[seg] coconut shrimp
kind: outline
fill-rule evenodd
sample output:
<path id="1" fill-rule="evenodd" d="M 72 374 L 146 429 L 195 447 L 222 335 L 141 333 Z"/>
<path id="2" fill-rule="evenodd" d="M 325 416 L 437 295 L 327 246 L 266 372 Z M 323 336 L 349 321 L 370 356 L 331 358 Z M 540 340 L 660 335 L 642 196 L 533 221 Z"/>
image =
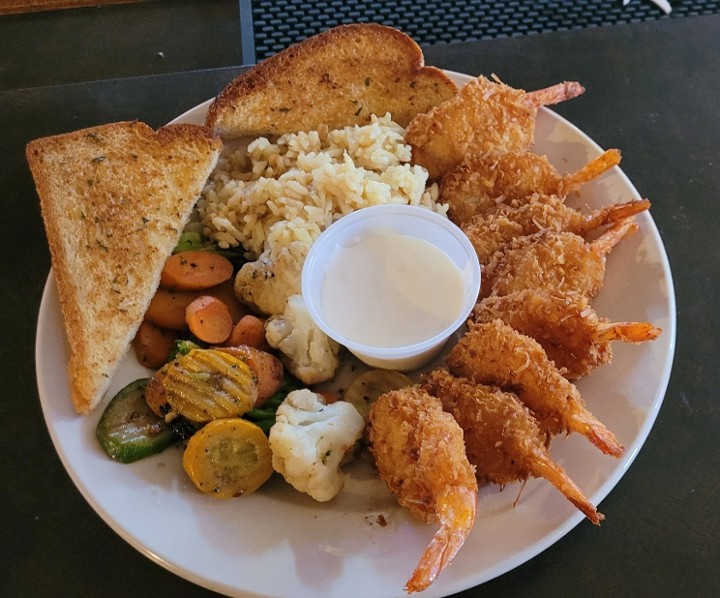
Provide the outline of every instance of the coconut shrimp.
<path id="1" fill-rule="evenodd" d="M 500 320 L 485 323 L 470 323 L 468 331 L 446 357 L 450 373 L 480 383 L 514 391 L 522 402 L 530 409 L 549 438 L 560 433 L 576 432 L 582 434 L 604 453 L 617 457 L 623 455 L 624 449 L 613 434 L 588 410 L 577 388 L 564 377 L 537 341 L 515 330 Z"/>
<path id="2" fill-rule="evenodd" d="M 529 411 L 513 393 L 503 391 L 498 388 L 470 382 L 453 376 L 448 371 L 437 369 L 422 378 L 422 387 L 441 400 L 444 409 L 452 414 L 464 432 L 466 451 L 470 463 L 476 467 L 476 475 L 479 480 L 500 485 L 526 480 L 529 476 L 542 477 L 551 483 L 593 523 L 598 525 L 603 517 L 561 467 L 553 461 L 546 447 L 546 437 Z"/>
<path id="3" fill-rule="evenodd" d="M 586 214 L 566 205 L 560 197 L 554 195 L 546 196 L 536 194 L 526 202 L 519 205 L 511 204 L 501 204 L 488 214 L 474 217 L 461 227 L 473 245 L 481 264 L 487 264 L 494 254 L 502 249 L 518 237 L 530 235 L 543 230 L 565 231 L 574 233 L 585 238 L 600 227 L 612 224 L 650 208 L 650 202 L 645 199 L 610 205 Z"/>
<path id="4" fill-rule="evenodd" d="M 474 471 L 466 456 L 462 430 L 451 415 L 443 411 L 440 401 L 415 385 L 381 395 L 371 408 L 369 419 L 370 448 L 375 460 L 380 477 L 397 497 L 400 504 L 410 510 L 412 514 L 427 523 L 439 520 L 440 526 L 404 588 L 409 592 L 421 591 L 427 588 L 445 567 L 449 565 L 473 528 L 477 505 L 477 483 Z"/>
<path id="5" fill-rule="evenodd" d="M 536 340 L 567 379 L 576 380 L 586 375 L 596 368 L 612 360 L 612 341 L 636 343 L 655 340 L 663 330 L 646 322 L 612 322 L 606 318 L 600 317 L 590 305 L 587 297 L 574 293 L 564 295 L 547 291 L 523 290 L 500 297 L 488 297 L 477 304 L 471 316 L 475 322 L 490 322 L 499 318 L 519 332 Z"/>
<path id="6" fill-rule="evenodd" d="M 405 140 L 412 148 L 414 162 L 428 169 L 431 179 L 438 179 L 455 167 L 470 153 L 528 151 L 534 142 L 535 122 L 538 108 L 542 105 L 556 103 L 570 99 L 583 93 L 584 89 L 579 83 L 562 83 L 543 90 L 529 93 L 481 76 L 472 80 L 454 96 L 425 113 L 416 115 L 406 129 Z"/>
<path id="7" fill-rule="evenodd" d="M 623 239 L 637 230 L 637 225 L 632 217 L 618 222 L 592 242 L 587 242 L 580 236 L 573 233 L 548 230 L 517 238 L 501 252 L 496 253 L 484 269 L 481 296 L 493 295 L 498 296 L 525 289 L 546 290 L 564 293 L 576 292 L 591 297 L 595 296 L 603 285 L 607 255 Z"/>
<path id="8" fill-rule="evenodd" d="M 440 187 L 439 202 L 448 204 L 448 217 L 461 227 L 475 216 L 489 213 L 500 204 L 512 202 L 516 204 L 524 203 L 537 194 L 548 196 L 552 195 L 564 199 L 572 192 L 576 191 L 584 184 L 596 178 L 620 162 L 621 155 L 618 149 L 611 149 L 587 163 L 578 171 L 561 175 L 545 156 L 526 151 L 493 152 L 467 155 L 462 162 L 443 177 Z"/>

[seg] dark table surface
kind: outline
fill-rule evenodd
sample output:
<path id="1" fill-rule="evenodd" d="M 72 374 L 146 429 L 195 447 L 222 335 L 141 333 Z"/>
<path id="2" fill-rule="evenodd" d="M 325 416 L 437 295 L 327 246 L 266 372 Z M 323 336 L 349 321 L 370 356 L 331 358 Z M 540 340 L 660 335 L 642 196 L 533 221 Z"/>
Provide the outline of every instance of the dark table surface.
<path id="1" fill-rule="evenodd" d="M 583 98 L 555 108 L 604 147 L 620 147 L 623 152 L 622 168 L 643 195 L 653 199 L 652 213 L 668 253 L 676 286 L 678 331 L 674 369 L 662 409 L 642 451 L 621 481 L 601 504 L 608 521 L 598 530 L 585 522 L 540 555 L 511 572 L 460 595 L 708 596 L 720 595 L 719 488 L 720 370 L 716 348 L 720 322 L 714 302 L 720 288 L 719 196 L 720 120 L 718 109 L 720 86 L 720 16 L 705 16 L 480 42 L 433 46 L 426 49 L 427 63 L 470 74 L 498 73 L 507 83 L 532 90 L 560 80 L 580 80 L 588 90 Z M 23 155 L 29 139 L 111 121 L 138 118 L 156 127 L 219 91 L 238 70 L 222 69 L 0 92 L 0 187 L 2 259 L 0 263 L 0 321 L 2 325 L 3 416 L 0 457 L 0 596 L 190 596 L 210 593 L 152 563 L 116 535 L 86 503 L 61 465 L 46 430 L 35 385 L 34 351 L 36 318 L 50 262 L 36 196 Z"/>

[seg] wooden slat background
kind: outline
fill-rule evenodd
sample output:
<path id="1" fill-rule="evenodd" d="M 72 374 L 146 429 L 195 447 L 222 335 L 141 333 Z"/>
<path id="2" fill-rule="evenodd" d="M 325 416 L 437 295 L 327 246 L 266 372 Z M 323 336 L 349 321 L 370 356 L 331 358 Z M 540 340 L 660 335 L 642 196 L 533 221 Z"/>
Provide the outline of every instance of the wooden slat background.
<path id="1" fill-rule="evenodd" d="M 0 15 L 7 14 L 14 14 L 62 9 L 119 4 L 143 2 L 148 0 L 0 0 Z"/>

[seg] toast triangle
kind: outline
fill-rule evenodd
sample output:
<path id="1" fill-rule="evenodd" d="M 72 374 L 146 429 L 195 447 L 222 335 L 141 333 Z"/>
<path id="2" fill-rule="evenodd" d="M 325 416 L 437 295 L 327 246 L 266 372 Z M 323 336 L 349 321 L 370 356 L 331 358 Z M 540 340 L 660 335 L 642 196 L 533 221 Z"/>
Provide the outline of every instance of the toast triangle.
<path id="1" fill-rule="evenodd" d="M 149 303 L 158 286 L 162 266 L 174 248 L 206 181 L 218 160 L 221 143 L 206 127 L 188 124 L 170 125 L 156 131 L 141 122 L 118 122 L 31 141 L 26 148 L 26 155 L 38 192 L 63 316 L 71 351 L 68 368 L 72 401 L 78 413 L 88 414 L 100 403 L 118 366 L 137 330 Z"/>
<path id="2" fill-rule="evenodd" d="M 293 45 L 242 73 L 220 92 L 209 108 L 206 124 L 226 139 L 244 136 L 264 136 L 318 129 L 323 124 L 333 129 L 369 123 L 371 114 L 382 116 L 389 112 L 398 124 L 405 127 L 417 113 L 426 111 L 455 94 L 458 88 L 445 73 L 437 68 L 425 66 L 422 50 L 412 38 L 396 29 L 377 24 L 365 23 L 338 26 Z"/>

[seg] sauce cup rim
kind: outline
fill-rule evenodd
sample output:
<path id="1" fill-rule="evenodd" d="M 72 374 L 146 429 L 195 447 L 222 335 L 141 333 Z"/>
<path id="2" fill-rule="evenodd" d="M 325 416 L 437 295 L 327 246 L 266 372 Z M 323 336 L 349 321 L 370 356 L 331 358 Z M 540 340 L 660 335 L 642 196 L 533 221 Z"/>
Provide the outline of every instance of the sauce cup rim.
<path id="1" fill-rule="evenodd" d="M 465 234 L 445 216 L 437 213 L 426 207 L 401 204 L 384 204 L 360 209 L 342 217 L 332 224 L 315 240 L 305 260 L 302 272 L 301 287 L 304 302 L 313 320 L 326 335 L 346 348 L 362 360 L 364 356 L 376 362 L 406 360 L 429 352 L 445 343 L 449 337 L 465 323 L 477 300 L 480 288 L 481 272 L 474 248 Z M 441 331 L 431 337 L 408 345 L 390 346 L 377 346 L 356 342 L 341 335 L 328 324 L 316 299 L 320 299 L 322 292 L 313 286 L 318 282 L 322 285 L 324 275 L 318 276 L 317 269 L 325 269 L 337 247 L 349 245 L 340 243 L 337 239 L 340 234 L 352 236 L 352 228 L 358 229 L 355 238 L 367 231 L 373 221 L 384 228 L 395 228 L 391 225 L 409 217 L 422 220 L 424 224 L 440 229 L 461 246 L 467 256 L 467 264 L 464 268 L 458 264 L 465 280 L 465 300 L 461 311 L 453 322 Z M 446 248 L 438 247 L 447 254 Z"/>

